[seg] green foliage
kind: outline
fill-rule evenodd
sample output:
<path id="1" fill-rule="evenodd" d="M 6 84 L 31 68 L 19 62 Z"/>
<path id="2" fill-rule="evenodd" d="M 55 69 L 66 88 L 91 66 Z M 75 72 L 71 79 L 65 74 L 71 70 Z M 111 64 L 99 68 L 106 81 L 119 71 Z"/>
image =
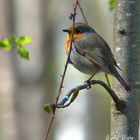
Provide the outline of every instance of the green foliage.
<path id="1" fill-rule="evenodd" d="M 116 0 L 110 0 L 108 1 L 109 3 L 109 9 L 112 11 L 116 8 L 117 4 Z"/>
<path id="2" fill-rule="evenodd" d="M 70 102 L 73 102 L 75 100 L 79 93 L 79 89 L 78 88 L 74 90 L 76 91 L 74 91 L 71 99 Z"/>
<path id="3" fill-rule="evenodd" d="M 18 46 L 17 49 L 17 51 L 21 58 L 29 59 L 29 54 L 27 50 L 21 46 Z"/>
<path id="4" fill-rule="evenodd" d="M 46 113 L 51 113 L 52 112 L 52 108 L 50 104 L 45 104 L 44 107 L 44 111 L 48 112 Z"/>
<path id="5" fill-rule="evenodd" d="M 31 38 L 28 36 L 22 36 L 18 38 L 12 35 L 11 38 L 12 41 L 18 46 L 22 46 L 22 45 L 31 43 Z"/>
<path id="6" fill-rule="evenodd" d="M 0 39 L 0 48 L 4 49 L 4 50 L 8 51 L 12 50 L 12 47 L 10 41 L 7 39 Z"/>
<path id="7" fill-rule="evenodd" d="M 0 48 L 4 49 L 2 50 L 10 51 L 14 49 L 14 48 L 16 49 L 18 54 L 19 54 L 21 58 L 28 59 L 29 59 L 29 54 L 27 50 L 23 47 L 23 45 L 31 43 L 31 38 L 28 36 L 23 36 L 17 37 L 13 35 L 8 38 L 4 39 L 0 38 Z"/>

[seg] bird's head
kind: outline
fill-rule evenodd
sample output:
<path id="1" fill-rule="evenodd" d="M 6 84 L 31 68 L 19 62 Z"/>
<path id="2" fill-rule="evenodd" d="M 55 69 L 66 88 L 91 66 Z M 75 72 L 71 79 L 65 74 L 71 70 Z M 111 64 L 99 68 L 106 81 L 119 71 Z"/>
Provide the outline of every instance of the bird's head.
<path id="1" fill-rule="evenodd" d="M 73 25 L 70 25 L 68 28 L 63 30 L 63 31 L 68 33 L 70 39 L 72 35 L 72 33 L 74 33 L 73 36 L 74 39 L 78 39 L 82 37 L 86 34 L 91 32 L 95 32 L 90 26 L 84 23 L 75 23 L 75 27 L 73 29 Z"/>
<path id="2" fill-rule="evenodd" d="M 65 44 L 65 48 L 67 55 L 69 51 L 69 49 L 70 41 L 72 37 L 72 33 L 73 33 L 73 37 L 74 41 L 76 39 L 81 39 L 82 38 L 87 34 L 91 32 L 95 32 L 91 27 L 84 23 L 75 23 L 75 25 L 73 29 L 73 25 L 70 25 L 68 28 L 63 30 L 63 31 L 68 33 Z"/>

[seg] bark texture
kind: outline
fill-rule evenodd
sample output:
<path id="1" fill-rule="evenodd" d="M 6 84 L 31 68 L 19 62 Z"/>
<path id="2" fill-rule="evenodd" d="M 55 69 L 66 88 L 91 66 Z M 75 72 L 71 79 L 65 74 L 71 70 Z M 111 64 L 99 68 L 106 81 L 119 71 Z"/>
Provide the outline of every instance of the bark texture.
<path id="1" fill-rule="evenodd" d="M 140 0 L 118 0 L 117 3 L 117 7 L 115 11 L 114 26 L 114 51 L 115 57 L 118 63 L 122 69 L 122 73 L 121 74 L 124 78 L 128 82 L 132 89 L 132 91 L 130 92 L 126 92 L 124 88 L 117 82 L 119 81 L 114 80 L 114 89 L 117 94 L 119 98 L 125 101 L 125 105 L 121 107 L 121 111 L 117 110 L 114 103 L 112 101 L 111 118 L 111 136 L 112 138 L 121 139 L 132 139 L 138 140 L 139 116 L 139 112 L 138 105 L 140 101 L 140 65 L 140 25 L 140 11 L 139 13 L 140 5 Z"/>

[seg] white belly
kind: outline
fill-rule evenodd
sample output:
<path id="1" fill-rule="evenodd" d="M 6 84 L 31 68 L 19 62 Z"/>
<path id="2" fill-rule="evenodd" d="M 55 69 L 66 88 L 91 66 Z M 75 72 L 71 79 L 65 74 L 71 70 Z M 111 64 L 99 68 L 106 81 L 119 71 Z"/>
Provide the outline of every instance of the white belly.
<path id="1" fill-rule="evenodd" d="M 83 56 L 76 52 L 75 48 L 73 46 L 72 48 L 70 58 L 70 60 L 73 66 L 77 69 L 83 73 L 92 75 L 92 74 L 96 73 L 100 71 L 100 67 L 94 63 L 90 61 L 84 56 Z"/>

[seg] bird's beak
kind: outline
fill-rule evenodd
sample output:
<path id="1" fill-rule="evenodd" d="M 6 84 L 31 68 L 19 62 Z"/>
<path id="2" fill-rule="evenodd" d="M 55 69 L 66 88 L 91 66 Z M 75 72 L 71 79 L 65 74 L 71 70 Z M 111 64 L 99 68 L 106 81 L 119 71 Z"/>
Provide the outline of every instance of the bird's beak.
<path id="1" fill-rule="evenodd" d="M 70 31 L 66 29 L 61 30 L 64 32 L 70 33 Z"/>

